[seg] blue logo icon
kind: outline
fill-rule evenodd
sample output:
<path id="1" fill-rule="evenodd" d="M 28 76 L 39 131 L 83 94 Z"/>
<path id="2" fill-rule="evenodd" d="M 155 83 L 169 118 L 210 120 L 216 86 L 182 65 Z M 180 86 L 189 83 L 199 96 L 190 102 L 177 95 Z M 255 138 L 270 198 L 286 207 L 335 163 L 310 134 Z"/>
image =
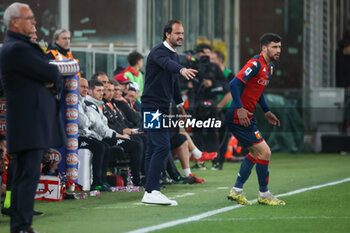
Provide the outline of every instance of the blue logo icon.
<path id="1" fill-rule="evenodd" d="M 152 111 L 153 112 L 144 112 L 143 115 L 143 121 L 144 119 L 143 125 L 144 129 L 160 129 L 161 127 L 161 114 L 158 109 L 156 112 Z"/>

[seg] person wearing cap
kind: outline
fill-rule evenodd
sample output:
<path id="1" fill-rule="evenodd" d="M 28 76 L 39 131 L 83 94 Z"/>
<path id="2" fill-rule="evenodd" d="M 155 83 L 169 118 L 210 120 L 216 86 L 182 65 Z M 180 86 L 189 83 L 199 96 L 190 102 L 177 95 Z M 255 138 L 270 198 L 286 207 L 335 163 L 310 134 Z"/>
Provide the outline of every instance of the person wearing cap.
<path id="1" fill-rule="evenodd" d="M 123 98 L 127 93 L 129 88 L 129 84 L 131 83 L 129 78 L 127 77 L 125 73 L 119 73 L 121 74 L 117 74 L 114 78 L 114 80 L 118 81 L 118 82 L 120 85 L 121 89 L 123 93 Z"/>

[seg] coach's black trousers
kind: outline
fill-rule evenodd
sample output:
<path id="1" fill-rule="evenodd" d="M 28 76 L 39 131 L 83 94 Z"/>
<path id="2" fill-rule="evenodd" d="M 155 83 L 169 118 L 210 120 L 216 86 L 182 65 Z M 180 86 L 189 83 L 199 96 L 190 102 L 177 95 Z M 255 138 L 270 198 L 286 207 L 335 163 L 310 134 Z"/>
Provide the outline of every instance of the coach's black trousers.
<path id="1" fill-rule="evenodd" d="M 11 232 L 20 230 L 28 228 L 32 225 L 34 202 L 34 198 L 40 176 L 40 167 L 42 160 L 44 151 L 43 149 L 34 150 L 24 151 L 16 154 L 13 160 L 15 164 L 14 169 L 15 167 L 12 186 L 11 205 Z"/>

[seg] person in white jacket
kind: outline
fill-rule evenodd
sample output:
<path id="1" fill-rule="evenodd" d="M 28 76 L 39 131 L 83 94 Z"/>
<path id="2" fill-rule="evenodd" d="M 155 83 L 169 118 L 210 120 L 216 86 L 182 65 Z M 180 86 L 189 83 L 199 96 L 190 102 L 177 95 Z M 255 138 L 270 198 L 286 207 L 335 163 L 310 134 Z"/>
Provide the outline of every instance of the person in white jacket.
<path id="1" fill-rule="evenodd" d="M 141 146 L 139 142 L 130 139 L 130 136 L 125 134 L 119 134 L 115 131 L 108 127 L 108 121 L 101 110 L 103 102 L 103 85 L 100 81 L 96 80 L 89 80 L 89 88 L 92 95 L 87 95 L 85 100 L 86 108 L 86 114 L 88 118 L 92 123 L 89 129 L 95 132 L 102 141 L 106 143 L 112 147 L 112 149 L 118 147 L 122 149 L 130 159 L 130 163 L 131 171 L 133 178 L 133 183 L 137 186 L 140 182 L 140 171 L 142 152 Z M 116 153 L 111 152 L 111 159 L 112 161 L 115 157 L 120 158 L 119 156 L 123 156 L 123 154 L 116 155 Z"/>
<path id="2" fill-rule="evenodd" d="M 107 191 L 111 191 L 111 190 L 107 183 L 104 183 L 106 177 L 106 173 L 110 157 L 110 146 L 106 143 L 101 141 L 102 139 L 96 132 L 89 129 L 92 125 L 92 122 L 87 115 L 87 108 L 84 101 L 88 91 L 88 83 L 86 79 L 80 77 L 79 82 L 79 100 L 78 104 L 79 110 L 79 118 L 78 131 L 79 139 L 78 137 L 79 145 L 79 149 L 89 149 L 93 155 L 92 159 L 93 181 L 91 186 L 91 190 Z"/>

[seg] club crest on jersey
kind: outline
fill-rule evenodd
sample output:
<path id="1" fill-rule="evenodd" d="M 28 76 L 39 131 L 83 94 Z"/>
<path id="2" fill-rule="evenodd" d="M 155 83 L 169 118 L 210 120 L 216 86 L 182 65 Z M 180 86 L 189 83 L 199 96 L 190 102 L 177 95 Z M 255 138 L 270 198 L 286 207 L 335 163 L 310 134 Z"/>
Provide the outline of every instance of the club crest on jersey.
<path id="1" fill-rule="evenodd" d="M 252 69 L 249 67 L 245 70 L 244 74 L 247 76 L 251 73 Z"/>

